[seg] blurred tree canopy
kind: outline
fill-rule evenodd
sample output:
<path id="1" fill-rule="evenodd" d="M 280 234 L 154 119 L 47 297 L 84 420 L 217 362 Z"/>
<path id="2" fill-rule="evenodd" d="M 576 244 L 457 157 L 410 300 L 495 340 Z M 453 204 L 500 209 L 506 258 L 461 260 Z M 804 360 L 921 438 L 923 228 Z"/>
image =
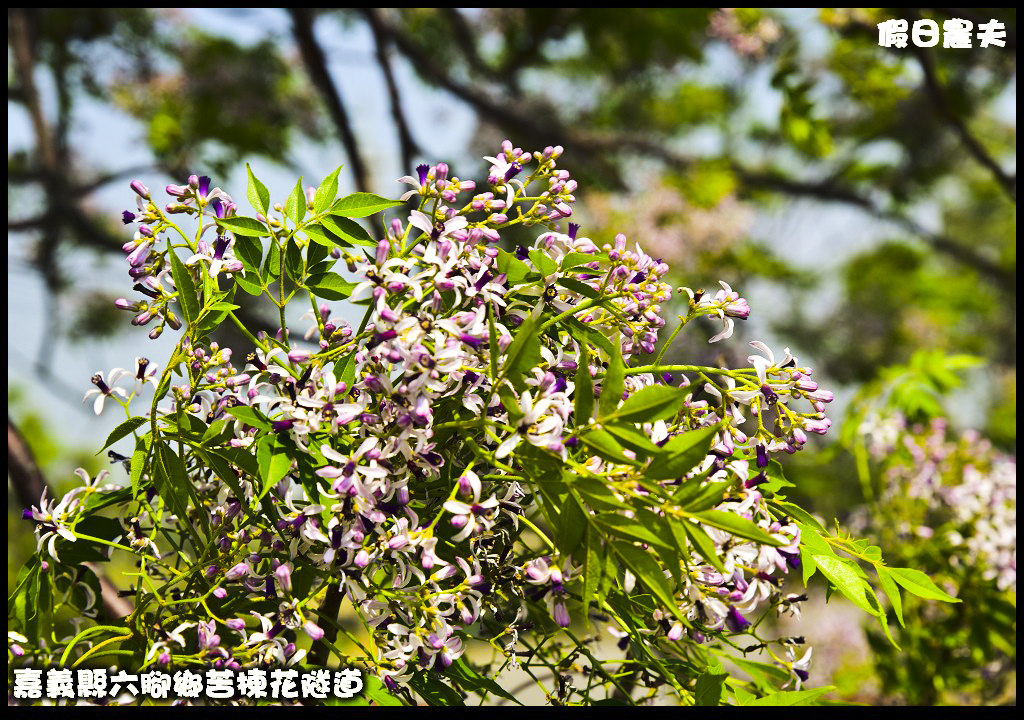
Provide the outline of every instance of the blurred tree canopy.
<path id="1" fill-rule="evenodd" d="M 117 253 L 124 239 L 109 210 L 89 203 L 94 190 L 145 172 L 163 171 L 180 180 L 201 168 L 223 176 L 256 155 L 284 166 L 299 139 L 341 145 L 356 189 L 369 190 L 366 144 L 352 126 L 362 100 L 344 96 L 330 69 L 331 52 L 314 32 L 319 24 L 362 29 L 373 37 L 374 82 L 385 83 L 393 127 L 405 169 L 435 156 L 395 68 L 412 68 L 422 84 L 473 110 L 478 124 L 469 149 L 481 155 L 506 136 L 524 148 L 563 144 L 567 165 L 587 191 L 595 239 L 609 239 L 619 226 L 642 242 L 660 232 L 659 248 L 693 285 L 761 277 L 783 286 L 789 308 L 776 328 L 784 338 L 813 350 L 824 375 L 844 383 L 864 383 L 922 347 L 975 353 L 985 358 L 992 383 L 991 433 L 1003 446 L 1015 443 L 1015 371 L 1015 114 L 1004 111 L 1015 92 L 1015 11 L 1002 9 L 854 9 L 793 12 L 735 9 L 424 8 L 281 11 L 263 40 L 249 44 L 232 37 L 232 10 L 221 11 L 219 26 L 198 27 L 186 12 L 139 9 L 9 9 L 9 107 L 19 107 L 31 121 L 32 143 L 9 152 L 9 236 L 31 247 L 30 262 L 54 295 L 75 290 L 61 248 L 78 245 Z M 846 207 L 869 226 L 884 228 L 885 241 L 858 254 L 834 277 L 794 265 L 784 236 L 756 244 L 747 236 L 755 213 L 795 206 L 806 208 Z M 880 48 L 877 23 L 892 18 L 999 20 L 1006 26 L 1005 48 Z M 107 148 L 103 167 L 87 164 L 76 146 L 78 107 L 88 99 L 128 113 L 139 122 L 152 159 L 149 167 L 118 165 L 119 147 Z M 78 334 L 111 332 L 101 297 L 81 301 Z M 827 289 L 841 297 L 835 308 L 822 313 L 819 295 Z M 245 309 L 260 326 L 258 307 Z"/>

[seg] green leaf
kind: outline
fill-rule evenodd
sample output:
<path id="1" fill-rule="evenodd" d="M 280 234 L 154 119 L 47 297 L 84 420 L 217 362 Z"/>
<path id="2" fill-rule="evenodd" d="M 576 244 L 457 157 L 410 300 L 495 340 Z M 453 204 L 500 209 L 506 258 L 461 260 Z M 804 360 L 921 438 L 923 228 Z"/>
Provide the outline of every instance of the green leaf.
<path id="1" fill-rule="evenodd" d="M 671 438 L 662 448 L 663 453 L 652 461 L 645 474 L 650 479 L 675 479 L 684 476 L 700 464 L 707 455 L 721 426 L 717 424 L 712 426 L 689 431 Z"/>
<path id="2" fill-rule="evenodd" d="M 562 321 L 564 325 L 570 328 L 573 336 L 578 341 L 589 340 L 592 345 L 603 351 L 605 357 L 610 358 L 615 351 L 613 344 L 600 330 L 584 323 L 575 317 L 569 317 Z"/>
<path id="3" fill-rule="evenodd" d="M 833 557 L 837 557 L 831 546 L 816 530 L 798 522 L 797 524 L 801 531 L 801 545 L 809 550 L 812 554 L 819 555 L 824 555 Z"/>
<path id="4" fill-rule="evenodd" d="M 236 284 L 240 287 L 248 294 L 255 296 L 259 296 L 263 294 L 264 288 L 262 284 L 253 282 L 240 274 L 236 274 L 233 276 Z"/>
<path id="5" fill-rule="evenodd" d="M 709 564 L 722 573 L 726 572 L 724 565 L 718 554 L 717 546 L 708 534 L 699 524 L 686 520 L 670 522 L 674 534 L 676 534 L 677 543 L 680 547 L 680 551 L 685 553 L 686 544 L 678 536 L 678 529 L 681 529 L 699 555 Z"/>
<path id="6" fill-rule="evenodd" d="M 285 264 L 287 272 L 297 283 L 301 283 L 304 273 L 302 254 L 293 236 L 287 243 L 285 257 Z"/>
<path id="7" fill-rule="evenodd" d="M 266 187 L 254 174 L 251 169 L 250 165 L 246 163 L 248 178 L 248 183 L 247 192 L 250 203 L 253 208 L 265 216 L 267 215 L 270 205 L 270 193 Z"/>
<path id="8" fill-rule="evenodd" d="M 254 407 L 241 405 L 228 408 L 226 412 L 242 421 L 246 424 L 253 427 L 265 430 L 272 430 L 272 425 L 268 418 Z"/>
<path id="9" fill-rule="evenodd" d="M 687 483 L 683 489 L 696 485 L 696 492 L 691 491 L 674 496 L 674 500 L 678 503 L 682 509 L 688 512 L 699 512 L 709 510 L 720 504 L 731 487 L 732 482 L 714 482 L 702 486 L 698 483 Z"/>
<path id="10" fill-rule="evenodd" d="M 284 453 L 277 453 L 272 455 L 269 467 L 266 475 L 264 478 L 265 483 L 265 488 L 275 485 L 285 477 L 291 468 L 292 464 L 291 458 Z"/>
<path id="11" fill-rule="evenodd" d="M 605 422 L 602 426 L 606 431 L 614 436 L 622 446 L 635 452 L 639 458 L 645 458 L 662 453 L 662 450 L 647 437 L 631 425 L 622 425 Z"/>
<path id="12" fill-rule="evenodd" d="M 255 238 L 272 236 L 272 233 L 268 227 L 256 219 L 243 216 L 233 216 L 228 218 L 220 218 L 216 219 L 216 223 L 221 227 L 231 232 L 235 235 L 237 247 L 237 242 L 240 237 L 248 237 Z"/>
<path id="13" fill-rule="evenodd" d="M 228 459 L 210 449 L 197 447 L 193 449 L 203 459 L 204 463 L 214 470 L 217 476 L 227 484 L 239 501 L 244 503 L 246 496 L 237 476 L 230 466 Z"/>
<path id="14" fill-rule="evenodd" d="M 380 679 L 374 675 L 364 674 L 364 686 L 363 695 L 366 699 L 371 700 L 378 706 L 404 706 L 402 700 L 391 693 Z"/>
<path id="15" fill-rule="evenodd" d="M 593 382 L 590 372 L 589 363 L 590 359 L 588 347 L 585 342 L 578 340 L 580 351 L 577 358 L 578 364 L 575 380 L 574 399 L 574 411 L 576 427 L 583 427 L 592 418 L 594 405 Z"/>
<path id="16" fill-rule="evenodd" d="M 186 266 L 182 263 L 173 250 L 169 250 L 167 254 L 171 263 L 173 277 L 179 300 L 186 322 L 191 330 L 201 309 L 195 284 Z"/>
<path id="17" fill-rule="evenodd" d="M 306 234 L 310 242 L 310 248 L 324 248 L 328 254 L 331 247 L 350 248 L 352 244 L 324 226 L 316 223 L 312 223 L 303 227 L 302 232 Z M 326 256 L 323 251 L 317 250 L 316 254 Z"/>
<path id="18" fill-rule="evenodd" d="M 470 666 L 465 656 L 463 656 L 447 670 L 447 675 L 454 678 L 463 689 L 478 693 L 482 697 L 488 693 L 496 695 L 519 705 L 523 704 L 491 678 L 482 675 Z"/>
<path id="19" fill-rule="evenodd" d="M 393 207 L 400 206 L 402 202 L 387 199 L 371 193 L 357 192 L 340 199 L 332 205 L 330 211 L 332 215 L 338 215 L 349 218 L 356 218 L 365 217 Z"/>
<path id="20" fill-rule="evenodd" d="M 601 295 L 598 290 L 575 278 L 563 277 L 557 280 L 556 284 L 586 297 L 590 299 L 599 299 Z"/>
<path id="21" fill-rule="evenodd" d="M 897 568 L 889 567 L 888 570 L 895 581 L 909 592 L 919 597 L 953 603 L 958 603 L 962 601 L 950 595 L 941 589 L 924 573 L 918 570 L 907 568 Z"/>
<path id="22" fill-rule="evenodd" d="M 326 271 L 334 264 L 334 259 L 327 259 L 330 252 L 331 243 L 327 242 L 322 242 L 315 238 L 311 237 L 307 247 L 306 260 L 308 274 L 313 274 Z"/>
<path id="23" fill-rule="evenodd" d="M 498 388 L 497 393 L 502 404 L 508 414 L 512 424 L 517 425 L 519 421 L 523 416 L 518 399 L 508 384 L 504 383 Z"/>
<path id="24" fill-rule="evenodd" d="M 293 221 L 294 225 L 298 226 L 306 215 L 307 204 L 301 176 L 286 202 L 285 213 L 287 217 Z"/>
<path id="25" fill-rule="evenodd" d="M 132 417 L 119 425 L 109 434 L 103 447 L 100 452 L 108 448 L 121 439 L 132 433 L 140 427 L 149 422 L 148 418 L 140 417 Z"/>
<path id="26" fill-rule="evenodd" d="M 659 564 L 645 551 L 627 542 L 612 540 L 610 545 L 623 561 L 624 565 L 631 571 L 638 581 L 642 582 L 658 599 L 664 607 L 668 608 L 680 621 L 685 621 L 672 592 L 668 580 Z"/>
<path id="27" fill-rule="evenodd" d="M 541 274 L 545 276 L 549 276 L 557 272 L 558 266 L 556 262 L 543 251 L 537 248 L 530 250 L 528 254 L 534 265 Z"/>
<path id="28" fill-rule="evenodd" d="M 902 612 L 902 601 L 899 589 L 894 582 L 888 568 L 877 564 L 876 568 L 879 582 L 883 590 L 889 599 L 894 611 L 901 626 L 905 627 Z"/>
<path id="29" fill-rule="evenodd" d="M 62 563 L 69 565 L 78 565 L 85 562 L 109 562 L 109 546 L 80 538 L 76 542 L 65 545 L 61 545 L 60 556 Z M 75 530 L 79 533 L 113 542 L 119 536 L 123 535 L 125 531 L 120 522 L 113 518 L 95 515 L 84 518 L 76 524 Z"/>
<path id="30" fill-rule="evenodd" d="M 613 351 L 610 358 L 606 372 L 603 379 L 601 393 L 598 405 L 598 417 L 602 419 L 614 413 L 623 399 L 624 389 L 624 366 L 619 345 L 613 341 L 612 346 Z"/>
<path id="31" fill-rule="evenodd" d="M 139 448 L 133 454 L 131 461 L 131 467 L 130 478 L 133 498 L 139 494 L 141 478 L 144 470 L 148 452 L 147 448 Z"/>
<path id="32" fill-rule="evenodd" d="M 334 374 L 337 380 L 344 382 L 350 387 L 353 383 L 355 375 L 355 350 L 342 358 L 335 360 L 334 365 Z"/>
<path id="33" fill-rule="evenodd" d="M 555 543 L 561 553 L 567 556 L 572 556 L 583 541 L 588 521 L 587 512 L 571 492 L 567 497 L 562 509 L 556 536 Z"/>
<path id="34" fill-rule="evenodd" d="M 338 273 L 331 272 L 308 277 L 306 281 L 307 288 L 316 296 L 330 300 L 340 300 L 349 297 L 356 285 L 343 279 Z"/>
<path id="35" fill-rule="evenodd" d="M 737 536 L 762 544 L 777 546 L 782 546 L 789 543 L 777 540 L 752 522 L 734 513 L 714 510 L 692 513 L 692 515 L 704 524 L 713 526 Z"/>
<path id="36" fill-rule="evenodd" d="M 207 312 L 222 311 L 229 312 L 240 308 L 240 306 L 224 301 L 219 301 L 207 306 L 205 309 Z"/>
<path id="37" fill-rule="evenodd" d="M 263 273 L 264 277 L 279 278 L 281 275 L 281 248 L 276 242 L 271 244 L 264 262 Z"/>
<path id="38" fill-rule="evenodd" d="M 488 349 L 489 369 L 492 380 L 498 379 L 499 373 L 498 359 L 499 354 L 496 349 L 499 347 L 495 319 L 495 314 L 496 310 L 493 303 L 488 303 L 487 308 L 488 329 L 489 343 Z"/>
<path id="39" fill-rule="evenodd" d="M 728 676 L 727 674 L 714 674 L 706 672 L 697 677 L 695 688 L 695 704 L 698 706 L 717 706 L 720 704 L 721 694 L 724 683 Z"/>
<path id="40" fill-rule="evenodd" d="M 752 677 L 755 681 L 759 681 L 761 685 L 776 686 L 792 680 L 789 672 L 777 666 L 747 659 L 739 656 L 730 656 L 729 660 Z"/>
<path id="41" fill-rule="evenodd" d="M 531 269 L 527 264 L 512 254 L 502 249 L 499 249 L 497 259 L 497 265 L 500 272 L 506 274 L 509 285 L 515 285 L 523 282 L 525 278 L 531 274 Z"/>
<path id="42" fill-rule="evenodd" d="M 584 501 L 594 510 L 610 512 L 619 512 L 629 507 L 617 497 L 612 489 L 605 483 L 590 477 L 575 475 L 567 471 L 563 477 L 568 484 L 583 497 Z"/>
<path id="43" fill-rule="evenodd" d="M 346 217 L 333 215 L 323 218 L 322 224 L 324 228 L 346 242 L 357 245 L 376 247 L 377 243 L 362 225 Z M 331 236 L 324 236 L 337 244 Z"/>
<path id="44" fill-rule="evenodd" d="M 504 377 L 508 379 L 516 389 L 521 392 L 527 388 L 523 376 L 531 369 L 539 365 L 542 359 L 540 351 L 540 341 L 537 331 L 537 312 L 532 312 L 518 329 L 506 352 L 506 361 L 502 371 Z"/>
<path id="45" fill-rule="evenodd" d="M 560 266 L 563 271 L 566 271 L 577 266 L 594 262 L 599 262 L 603 259 L 607 260 L 607 255 L 604 253 L 599 254 L 577 253 L 573 252 L 566 255 L 562 260 Z"/>
<path id="46" fill-rule="evenodd" d="M 800 550 L 801 554 L 801 560 L 802 580 L 805 587 L 810 579 L 817 570 L 817 564 L 813 555 L 804 544 L 801 544 Z"/>
<path id="47" fill-rule="evenodd" d="M 188 503 L 186 496 L 192 487 L 181 460 L 167 444 L 159 443 L 156 447 L 153 478 L 155 488 L 159 496 L 163 499 L 178 518 L 179 525 L 184 526 L 193 536 L 196 541 L 200 541 L 195 529 L 188 520 L 187 511 Z M 199 513 L 205 517 L 206 513 Z"/>
<path id="48" fill-rule="evenodd" d="M 646 387 L 629 397 L 610 417 L 627 422 L 640 423 L 648 423 L 673 417 L 683 406 L 687 397 L 692 391 L 692 387 L 682 388 L 658 385 Z"/>
<path id="49" fill-rule="evenodd" d="M 258 443 L 257 450 L 258 472 L 262 487 L 258 498 L 262 500 L 266 493 L 285 477 L 291 468 L 292 460 L 284 451 L 276 437 L 267 435 Z"/>
<path id="50" fill-rule="evenodd" d="M 800 506 L 790 502 L 777 499 L 770 499 L 768 504 L 797 521 L 798 523 L 815 529 L 818 533 L 827 534 L 826 530 L 820 522 Z"/>
<path id="51" fill-rule="evenodd" d="M 769 497 L 787 487 L 795 487 L 794 483 L 789 482 L 785 477 L 782 465 L 779 461 L 772 459 L 763 471 L 768 480 L 758 485 L 758 491 Z"/>
<path id="52" fill-rule="evenodd" d="M 314 199 L 314 210 L 317 215 L 321 214 L 333 204 L 336 198 L 338 189 L 338 176 L 344 165 L 339 165 L 331 174 L 326 177 L 317 189 Z"/>
<path id="53" fill-rule="evenodd" d="M 408 685 L 413 688 L 416 692 L 429 706 L 464 706 L 464 702 L 460 693 L 445 683 L 436 672 L 428 671 L 422 671 L 417 673 L 408 681 Z"/>
<path id="54" fill-rule="evenodd" d="M 623 454 L 622 449 L 618 442 L 611 434 L 597 426 L 586 429 L 579 439 L 599 456 L 614 463 L 641 467 L 641 463 Z"/>
<path id="55" fill-rule="evenodd" d="M 593 518 L 594 524 L 607 533 L 628 540 L 634 540 L 654 546 L 659 546 L 672 549 L 667 539 L 658 537 L 649 529 L 636 521 L 622 515 L 614 514 L 603 514 Z"/>
<path id="56" fill-rule="evenodd" d="M 585 530 L 586 546 L 586 551 L 582 575 L 584 582 L 582 597 L 584 615 L 588 616 L 589 605 L 593 598 L 600 584 L 603 568 L 605 564 L 604 552 L 600 536 L 593 527 L 588 524 Z"/>
<path id="57" fill-rule="evenodd" d="M 819 569 L 838 590 L 858 607 L 872 615 L 878 615 L 880 609 L 877 600 L 870 587 L 845 561 L 835 556 L 819 555 L 813 555 L 814 559 Z"/>
<path id="58" fill-rule="evenodd" d="M 796 691 L 780 691 L 757 699 L 750 702 L 749 705 L 760 706 L 785 706 L 812 705 L 817 698 L 834 690 L 832 686 L 827 687 Z"/>

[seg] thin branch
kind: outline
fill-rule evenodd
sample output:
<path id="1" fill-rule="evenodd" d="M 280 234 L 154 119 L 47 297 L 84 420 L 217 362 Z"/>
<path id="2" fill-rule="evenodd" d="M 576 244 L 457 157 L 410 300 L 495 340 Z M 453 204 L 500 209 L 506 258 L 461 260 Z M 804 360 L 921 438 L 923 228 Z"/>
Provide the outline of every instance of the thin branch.
<path id="1" fill-rule="evenodd" d="M 41 228 L 47 220 L 46 215 L 42 215 L 31 218 L 19 220 L 8 219 L 8 232 L 20 232 L 32 230 L 37 230 Z"/>
<path id="2" fill-rule="evenodd" d="M 992 173 L 997 181 L 1012 201 L 1016 202 L 1016 177 L 1008 175 L 986 150 L 979 140 L 972 135 L 961 118 L 953 110 L 939 81 L 930 54 L 926 49 L 914 46 L 913 51 L 923 72 L 927 93 L 933 104 L 974 158 Z"/>
<path id="3" fill-rule="evenodd" d="M 370 186 L 367 171 L 358 149 L 358 144 L 350 124 L 349 118 L 338 89 L 330 76 L 323 51 L 316 39 L 313 30 L 313 12 L 308 8 L 288 8 L 293 21 L 293 34 L 298 45 L 304 64 L 313 84 L 321 94 L 348 155 L 357 188 L 364 192 L 369 192 Z"/>
<path id="4" fill-rule="evenodd" d="M 869 198 L 829 180 L 819 182 L 795 180 L 775 173 L 750 171 L 734 164 L 733 169 L 747 187 L 758 187 L 783 192 L 790 195 L 808 197 L 824 201 L 839 202 L 857 207 L 879 219 L 893 223 L 929 245 L 935 250 L 944 254 L 994 280 L 1006 291 L 1016 291 L 1016 275 L 1014 269 L 1004 267 L 967 246 L 943 234 L 930 231 L 908 216 L 896 210 L 881 207 Z"/>
<path id="5" fill-rule="evenodd" d="M 379 18 L 375 9 L 366 7 L 362 11 L 370 26 L 374 37 L 376 52 L 376 58 L 384 76 L 388 92 L 392 117 L 395 124 L 399 139 L 402 158 L 402 167 L 411 172 L 414 157 L 419 151 L 418 146 L 412 136 L 402 111 L 401 100 L 390 62 L 387 55 L 387 41 L 381 29 Z"/>
<path id="6" fill-rule="evenodd" d="M 158 172 L 162 169 L 158 166 L 153 164 L 145 164 L 127 168 L 117 171 L 113 171 L 102 174 L 86 182 L 76 185 L 75 190 L 77 194 L 86 194 L 92 192 L 106 184 L 122 180 L 128 178 L 133 178 L 146 173 Z"/>
<path id="7" fill-rule="evenodd" d="M 451 93 L 471 106 L 485 119 L 502 119 L 506 125 L 542 143 L 544 137 L 557 142 L 564 138 L 567 144 L 570 140 L 566 131 L 556 122 L 542 121 L 531 114 L 517 110 L 514 105 L 491 97 L 477 87 L 460 83 L 451 78 L 445 70 L 434 62 L 433 57 L 415 44 L 393 25 L 378 17 L 381 33 L 390 38 L 394 43 L 396 48 L 412 62 L 413 66 L 435 84 Z"/>
<path id="8" fill-rule="evenodd" d="M 48 489 L 45 479 L 26 440 L 9 416 L 8 421 L 8 474 L 19 505 L 24 508 L 29 508 L 39 500 Z"/>

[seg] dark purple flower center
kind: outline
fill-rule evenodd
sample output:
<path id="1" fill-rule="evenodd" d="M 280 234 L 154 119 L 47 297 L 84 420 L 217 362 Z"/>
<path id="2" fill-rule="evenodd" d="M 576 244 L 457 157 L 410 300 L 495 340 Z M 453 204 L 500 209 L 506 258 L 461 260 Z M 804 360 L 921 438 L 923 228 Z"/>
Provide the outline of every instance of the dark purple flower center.
<path id="1" fill-rule="evenodd" d="M 569 234 L 570 239 L 575 240 L 577 236 L 578 231 L 580 227 L 580 225 L 576 223 L 569 223 L 569 231 L 568 236 Z"/>
<path id="2" fill-rule="evenodd" d="M 759 444 L 756 446 L 757 466 L 763 468 L 767 466 L 769 461 L 767 450 L 763 444 Z"/>
<path id="3" fill-rule="evenodd" d="M 513 163 L 508 169 L 505 173 L 504 177 L 504 181 L 507 182 L 509 181 L 517 175 L 518 175 L 522 168 L 518 163 Z"/>
<path id="4" fill-rule="evenodd" d="M 214 256 L 216 260 L 222 260 L 225 252 L 228 246 L 228 238 L 224 235 L 220 235 L 215 243 L 214 251 Z"/>
<path id="5" fill-rule="evenodd" d="M 734 632 L 741 632 L 752 624 L 734 607 L 729 609 L 727 620 L 727 623 Z"/>
<path id="6" fill-rule="evenodd" d="M 475 289 L 479 291 L 494 277 L 489 271 L 485 271 L 481 276 L 481 277 L 474 285 Z"/>
<path id="7" fill-rule="evenodd" d="M 768 476 L 763 472 L 759 474 L 746 480 L 744 484 L 744 487 L 749 489 L 757 486 L 763 483 L 768 481 Z"/>
<path id="8" fill-rule="evenodd" d="M 151 298 L 158 298 L 160 295 L 160 293 L 148 287 L 141 283 L 136 283 L 133 287 L 133 289 Z"/>
<path id="9" fill-rule="evenodd" d="M 199 178 L 198 193 L 199 197 L 205 199 L 210 191 L 211 179 L 209 176 L 202 176 Z"/>
<path id="10" fill-rule="evenodd" d="M 210 205 L 214 210 L 218 218 L 224 218 L 225 216 L 226 207 L 224 203 L 223 204 L 219 198 L 215 198 L 210 201 Z"/>
<path id="11" fill-rule="evenodd" d="M 91 379 L 92 383 L 105 395 L 110 395 L 111 391 L 108 385 L 104 382 L 101 374 L 97 373 Z"/>
<path id="12" fill-rule="evenodd" d="M 426 164 L 419 164 L 416 169 L 418 174 L 419 180 L 421 186 L 426 185 L 428 177 L 429 166 Z"/>

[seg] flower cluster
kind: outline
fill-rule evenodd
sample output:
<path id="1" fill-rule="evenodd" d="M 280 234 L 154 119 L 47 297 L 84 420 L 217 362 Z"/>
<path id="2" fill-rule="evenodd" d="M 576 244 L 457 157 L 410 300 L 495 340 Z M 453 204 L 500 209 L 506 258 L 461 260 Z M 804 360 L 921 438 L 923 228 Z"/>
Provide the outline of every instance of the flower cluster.
<path id="1" fill-rule="evenodd" d="M 796 611 L 801 597 L 783 594 L 781 575 L 799 565 L 801 529 L 768 501 L 780 489 L 770 455 L 793 452 L 830 425 L 823 408 L 832 398 L 787 351 L 780 361 L 760 342 L 744 370 L 639 363 L 655 351 L 673 294 L 690 297 L 679 327 L 701 314 L 720 318 L 724 340 L 751 309 L 726 283 L 715 296 L 667 284 L 668 266 L 622 236 L 600 248 L 569 222 L 577 183 L 558 164 L 561 147 L 529 153 L 506 142 L 491 163 L 484 194 L 440 162 L 404 179 L 417 206 L 374 240 L 343 213 L 397 204 L 363 193 L 335 202 L 328 181 L 271 208 L 254 180 L 249 195 L 259 200 L 256 218 L 238 217 L 236 204 L 204 176 L 166 189 L 174 200 L 163 212 L 138 182 L 139 213 L 125 212 L 125 223 L 140 223 L 127 260 L 146 302 L 117 304 L 141 313 L 133 322 L 180 326 L 169 305 L 176 301 L 189 326 L 158 384 L 154 366 L 140 361 L 136 379 L 163 387 L 132 462 L 131 548 L 151 550 L 135 598 L 141 608 L 176 587 L 175 631 L 140 626 L 146 663 L 196 662 L 237 669 L 257 663 L 293 664 L 305 657 L 298 631 L 316 648 L 338 619 L 324 609 L 345 595 L 372 638 L 366 661 L 390 689 L 401 688 L 425 668 L 444 672 L 460 659 L 472 638 L 501 643 L 511 663 L 521 634 L 545 619 L 564 629 L 589 610 L 579 599 L 593 554 L 612 563 L 603 574 L 628 597 L 640 583 L 655 595 L 646 619 L 613 619 L 613 633 L 631 632 L 669 649 L 735 634 L 756 634 L 753 616 L 767 609 Z M 222 274 L 253 294 L 264 292 L 282 309 L 279 331 L 249 337 L 256 348 L 240 369 L 230 350 L 206 339 L 205 317 L 226 317 L 234 308 Z M 300 341 L 285 325 L 285 274 L 310 297 L 312 325 Z M 58 537 L 74 540 L 57 505 L 32 510 L 53 559 Z M 504 227 L 543 225 L 532 245 L 502 249 Z M 317 297 L 366 307 L 359 329 L 331 319 L 334 308 Z M 790 639 L 783 639 L 787 659 L 776 657 L 797 683 L 806 679 L 810 653 L 796 660 Z M 178 566 L 182 554 L 157 551 L 158 535 L 177 548 L 194 547 L 194 566 Z M 97 413 L 125 371 L 97 380 Z M 192 239 L 167 216 L 191 214 L 199 225 Z M 180 263 L 173 234 L 193 253 Z M 182 633 L 197 627 L 198 646 Z M 346 266 L 351 283 L 332 268 Z"/>
<path id="2" fill-rule="evenodd" d="M 949 560 L 954 567 L 970 565 L 979 569 L 984 580 L 994 582 L 1001 591 L 1016 591 L 1016 458 L 997 451 L 974 431 L 966 431 L 958 438 L 950 440 L 946 420 L 935 418 L 928 427 L 908 428 L 905 419 L 897 414 L 884 417 L 875 415 L 862 422 L 861 430 L 875 459 L 887 461 L 883 502 L 899 498 L 912 498 L 923 507 L 916 513 L 910 514 L 902 533 L 927 539 L 939 534 L 954 548 Z"/>

